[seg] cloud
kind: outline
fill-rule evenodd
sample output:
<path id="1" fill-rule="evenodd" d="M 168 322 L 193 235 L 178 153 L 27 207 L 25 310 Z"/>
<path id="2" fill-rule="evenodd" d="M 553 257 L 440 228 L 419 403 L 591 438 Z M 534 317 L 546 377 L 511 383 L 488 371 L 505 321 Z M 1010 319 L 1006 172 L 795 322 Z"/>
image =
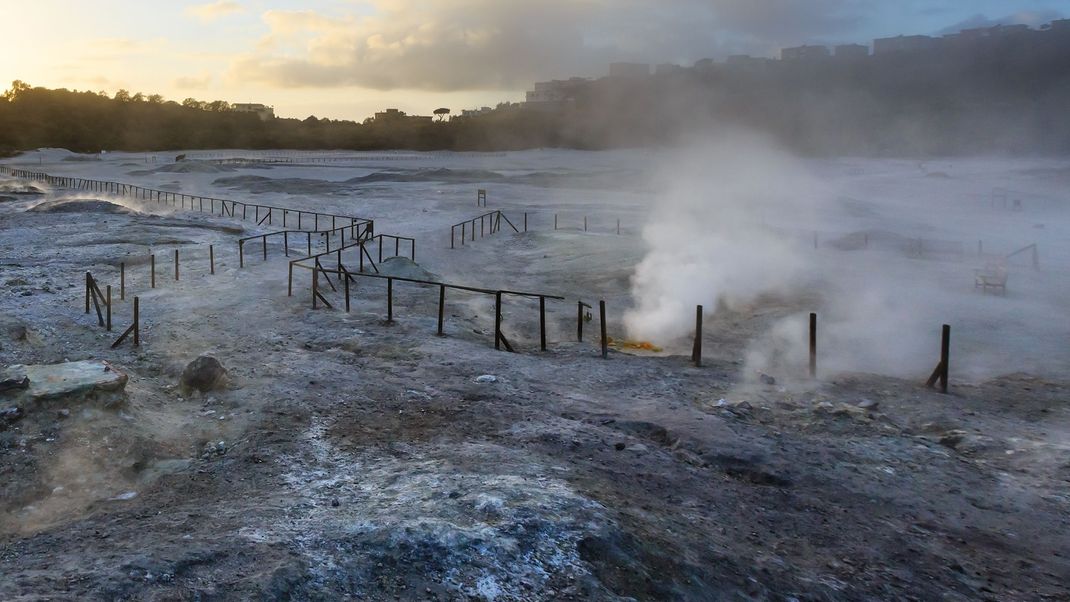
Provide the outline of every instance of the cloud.
<path id="1" fill-rule="evenodd" d="M 1031 11 L 1021 11 L 999 18 L 991 19 L 982 14 L 978 14 L 947 27 L 936 33 L 942 35 L 956 33 L 964 29 L 983 28 L 989 28 L 999 25 L 1013 25 L 1024 24 L 1033 27 L 1038 27 L 1043 24 L 1062 18 L 1062 12 L 1054 10 L 1035 10 Z"/>
<path id="2" fill-rule="evenodd" d="M 384 90 L 403 88 L 441 91 L 471 89 L 518 89 L 535 80 L 576 75 L 604 75 L 609 62 L 620 60 L 688 62 L 738 51 L 772 52 L 784 44 L 792 44 L 847 31 L 865 18 L 873 0 L 660 0 L 552 0 L 503 2 L 499 0 L 371 0 L 372 15 L 330 16 L 312 11 L 267 11 L 262 18 L 269 30 L 253 51 L 238 58 L 231 66 L 230 76 L 241 83 L 254 82 L 285 87 L 356 86 Z"/>
<path id="3" fill-rule="evenodd" d="M 217 2 L 187 6 L 185 10 L 186 14 L 205 23 L 213 22 L 228 15 L 243 12 L 245 10 L 239 3 L 232 0 L 217 0 Z"/>
<path id="4" fill-rule="evenodd" d="M 199 90 L 208 88 L 212 80 L 212 75 L 204 75 L 202 76 L 185 76 L 176 78 L 173 83 L 175 88 L 183 90 Z"/>

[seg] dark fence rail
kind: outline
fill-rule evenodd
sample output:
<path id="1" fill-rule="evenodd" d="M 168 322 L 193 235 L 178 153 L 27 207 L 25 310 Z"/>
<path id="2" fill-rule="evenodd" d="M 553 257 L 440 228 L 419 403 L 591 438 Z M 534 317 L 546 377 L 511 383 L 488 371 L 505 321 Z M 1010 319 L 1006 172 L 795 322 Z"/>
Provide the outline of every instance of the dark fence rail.
<path id="1" fill-rule="evenodd" d="M 239 253 L 239 267 L 244 267 L 245 261 L 245 244 L 251 241 L 261 240 L 263 259 L 267 261 L 268 239 L 274 237 L 281 237 L 285 256 L 290 257 L 290 237 L 305 238 L 307 256 L 313 256 L 313 234 L 318 234 L 316 244 L 317 250 L 322 244 L 326 247 L 322 254 L 330 253 L 336 250 L 350 247 L 346 243 L 346 232 L 349 232 L 350 241 L 358 243 L 372 239 L 373 232 L 371 222 L 362 222 L 343 226 L 329 230 L 320 231 L 290 230 L 272 232 L 238 239 Z M 339 239 L 332 250 L 332 237 Z M 413 240 L 413 254 L 415 245 Z"/>
<path id="2" fill-rule="evenodd" d="M 294 220 L 289 216 L 296 214 L 296 228 L 303 231 L 307 224 L 316 232 L 330 224 L 329 230 L 336 230 L 340 221 L 345 227 L 357 224 L 367 224 L 369 230 L 373 229 L 373 220 L 357 217 L 280 207 L 153 189 L 125 183 L 58 176 L 0 165 L 0 174 L 35 181 L 44 182 L 52 186 L 132 197 L 178 208 L 207 212 L 224 217 L 245 219 L 253 218 L 257 225 L 272 225 L 276 219 L 280 219 L 283 227 L 288 227 Z"/>
<path id="3" fill-rule="evenodd" d="M 322 275 L 334 291 L 339 291 L 330 279 L 330 273 L 342 285 L 346 312 L 350 311 L 351 299 L 350 283 L 355 282 L 357 278 L 372 278 L 387 281 L 387 323 L 393 323 L 393 314 L 394 282 L 401 282 L 438 288 L 438 310 L 437 335 L 444 335 L 446 290 L 452 290 L 478 294 L 493 295 L 495 299 L 495 349 L 500 349 L 504 346 L 509 353 L 515 351 L 501 330 L 503 296 L 510 296 L 535 299 L 539 300 L 540 347 L 544 352 L 547 348 L 546 335 L 546 300 L 564 300 L 564 297 L 540 293 L 497 289 L 492 289 L 380 274 L 371 274 L 349 271 L 341 264 L 334 270 L 323 268 L 318 259 L 313 266 L 299 265 L 312 271 L 311 288 L 312 309 L 317 309 L 321 304 L 329 309 L 334 307 L 320 291 L 318 278 Z"/>
<path id="4" fill-rule="evenodd" d="M 479 235 L 481 238 L 489 234 L 493 234 L 499 231 L 501 227 L 501 221 L 504 219 L 509 226 L 517 233 L 521 231 L 499 210 L 495 210 L 478 216 L 457 224 L 451 226 L 451 240 L 450 249 L 455 248 L 456 233 L 458 228 L 460 229 L 460 241 L 463 246 L 470 230 L 471 241 L 474 241 L 476 236 L 476 224 L 479 223 Z"/>

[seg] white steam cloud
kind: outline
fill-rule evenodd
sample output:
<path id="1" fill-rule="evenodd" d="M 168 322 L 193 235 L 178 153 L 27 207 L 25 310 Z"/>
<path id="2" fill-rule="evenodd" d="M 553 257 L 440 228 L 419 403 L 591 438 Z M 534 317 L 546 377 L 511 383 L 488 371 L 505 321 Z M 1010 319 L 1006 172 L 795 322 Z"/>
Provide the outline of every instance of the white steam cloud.
<path id="1" fill-rule="evenodd" d="M 798 224 L 811 222 L 817 206 L 825 196 L 820 183 L 801 163 L 768 140 L 747 132 L 721 132 L 710 142 L 673 153 L 659 177 L 660 195 L 642 236 L 650 249 L 632 277 L 632 293 L 636 306 L 624 316 L 630 338 L 666 342 L 687 335 L 692 327 L 694 307 L 701 304 L 712 310 L 718 304 L 734 305 L 749 302 L 763 294 L 787 290 L 803 273 L 806 266 L 798 252 L 799 242 L 779 233 L 768 220 Z"/>

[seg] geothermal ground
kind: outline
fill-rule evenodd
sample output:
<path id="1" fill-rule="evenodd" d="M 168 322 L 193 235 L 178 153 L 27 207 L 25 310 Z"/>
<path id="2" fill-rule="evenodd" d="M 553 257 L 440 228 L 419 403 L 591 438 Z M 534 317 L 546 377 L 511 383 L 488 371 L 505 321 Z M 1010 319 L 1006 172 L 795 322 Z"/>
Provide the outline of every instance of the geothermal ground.
<path id="1" fill-rule="evenodd" d="M 24 402 L 0 393 L 0 600 L 402 599 L 407 600 L 1068 600 L 1070 546 L 1070 411 L 1067 406 L 1070 341 L 1070 162 L 986 159 L 929 162 L 850 159 L 785 163 L 781 156 L 768 170 L 703 167 L 654 152 L 461 154 L 191 153 L 184 163 L 163 155 L 81 156 L 47 149 L 5 161 L 12 167 L 168 191 L 374 219 L 376 232 L 416 238 L 416 261 L 388 259 L 382 273 L 489 289 L 509 289 L 565 297 L 547 301 L 548 350 L 540 352 L 538 301 L 505 296 L 501 330 L 518 353 L 494 350 L 494 296 L 449 291 L 443 336 L 436 336 L 438 287 L 394 282 L 393 323 L 386 323 L 386 283 L 357 277 L 348 314 L 339 292 L 318 284 L 333 309 L 311 309 L 311 272 L 297 269 L 290 297 L 282 245 L 251 243 L 240 269 L 236 239 L 282 229 L 112 194 L 65 189 L 14 178 L 0 179 L 0 366 L 104 359 L 130 377 L 123 394 Z M 201 354 L 217 357 L 228 371 L 225 387 L 202 395 L 177 386 L 184 367 Z M 499 209 L 521 232 L 509 227 L 450 249 L 450 225 Z M 115 291 L 114 330 L 106 333 L 84 309 L 86 271 Z M 952 325 L 951 390 L 946 396 L 923 385 L 938 360 L 943 323 Z M 819 313 L 818 378 L 808 378 L 806 316 Z M 141 346 L 110 344 L 130 324 L 132 296 L 140 297 Z M 702 366 L 690 362 L 695 304 L 705 304 Z M 975 271 L 1008 273 L 1005 295 L 975 290 Z M 598 346 L 598 300 L 607 301 L 608 360 Z M 576 341 L 577 300 L 595 306 L 581 342 Z M 223 163 L 227 157 L 287 159 L 288 163 Z M 619 345 L 628 338 L 652 341 L 660 351 Z M 126 300 L 118 301 L 119 262 L 126 266 Z M 156 254 L 157 287 L 149 288 L 149 253 Z M 173 279 L 173 250 L 181 251 L 181 279 Z M 476 189 L 487 189 L 487 208 L 476 207 Z"/>

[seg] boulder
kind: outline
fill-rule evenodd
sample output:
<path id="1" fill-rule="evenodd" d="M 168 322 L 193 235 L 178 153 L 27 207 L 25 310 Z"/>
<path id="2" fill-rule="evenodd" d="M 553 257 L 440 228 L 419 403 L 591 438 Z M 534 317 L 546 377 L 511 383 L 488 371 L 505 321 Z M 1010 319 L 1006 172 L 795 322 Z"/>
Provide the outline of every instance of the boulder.
<path id="1" fill-rule="evenodd" d="M 200 356 L 187 365 L 180 378 L 180 384 L 183 389 L 205 392 L 215 389 L 221 388 L 225 381 L 226 370 L 216 358 L 209 356 Z"/>
<path id="2" fill-rule="evenodd" d="M 118 391 L 124 388 L 128 378 L 126 374 L 118 370 L 108 362 L 101 360 L 88 360 L 46 365 L 12 365 L 0 372 L 0 380 L 6 381 L 10 380 L 21 381 L 29 378 L 29 386 L 23 389 L 8 392 L 9 395 L 16 392 L 18 397 L 34 400 L 43 400 L 57 398 L 84 397 L 97 393 Z"/>

